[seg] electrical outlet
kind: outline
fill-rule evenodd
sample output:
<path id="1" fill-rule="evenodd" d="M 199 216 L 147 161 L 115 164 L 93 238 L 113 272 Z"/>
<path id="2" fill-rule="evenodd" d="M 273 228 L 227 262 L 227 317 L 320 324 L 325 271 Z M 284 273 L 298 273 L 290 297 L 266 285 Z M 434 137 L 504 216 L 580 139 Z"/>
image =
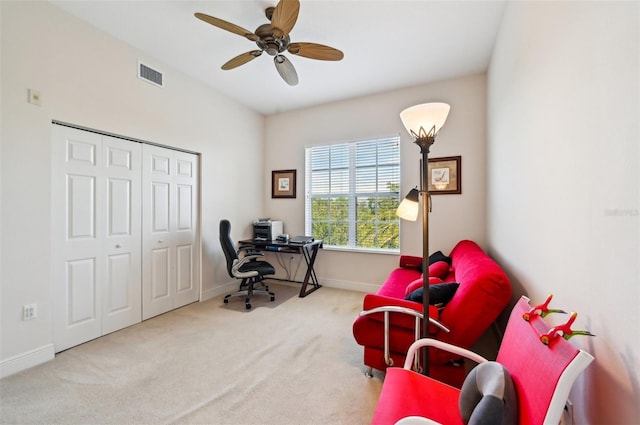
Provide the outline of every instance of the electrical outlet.
<path id="1" fill-rule="evenodd" d="M 23 306 L 23 320 L 29 320 L 33 319 L 37 317 L 37 304 L 29 304 Z"/>

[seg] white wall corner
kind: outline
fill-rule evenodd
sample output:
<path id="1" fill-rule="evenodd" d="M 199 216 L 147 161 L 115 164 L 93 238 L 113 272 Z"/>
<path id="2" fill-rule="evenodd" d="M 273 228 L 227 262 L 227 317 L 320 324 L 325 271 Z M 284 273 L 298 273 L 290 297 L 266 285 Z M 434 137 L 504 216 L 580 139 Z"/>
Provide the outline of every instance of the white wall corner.
<path id="1" fill-rule="evenodd" d="M 53 344 L 49 344 L 18 355 L 0 362 L 0 378 L 6 377 L 54 359 L 55 355 Z"/>
<path id="2" fill-rule="evenodd" d="M 202 302 L 236 291 L 240 282 L 239 280 L 232 280 L 221 285 L 217 285 L 209 289 L 203 290 L 200 301 Z"/>

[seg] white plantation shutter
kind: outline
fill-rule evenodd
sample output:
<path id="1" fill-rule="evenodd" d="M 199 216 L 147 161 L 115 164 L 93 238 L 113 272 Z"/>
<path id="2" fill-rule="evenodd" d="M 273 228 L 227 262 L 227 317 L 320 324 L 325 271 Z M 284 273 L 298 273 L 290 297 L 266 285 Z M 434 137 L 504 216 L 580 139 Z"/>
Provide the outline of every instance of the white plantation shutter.
<path id="1" fill-rule="evenodd" d="M 311 147 L 305 150 L 305 234 L 324 240 L 325 245 L 345 248 L 399 251 L 399 220 L 394 214 L 400 199 L 400 157 L 399 136 L 388 138 L 367 141 Z"/>

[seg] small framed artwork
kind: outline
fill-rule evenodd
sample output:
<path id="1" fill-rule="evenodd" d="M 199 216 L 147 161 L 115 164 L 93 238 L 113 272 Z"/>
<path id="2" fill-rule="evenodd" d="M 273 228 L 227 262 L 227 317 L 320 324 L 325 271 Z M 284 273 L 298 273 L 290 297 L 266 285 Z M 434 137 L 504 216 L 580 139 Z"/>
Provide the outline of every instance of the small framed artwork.
<path id="1" fill-rule="evenodd" d="M 272 173 L 272 198 L 296 198 L 296 170 L 274 170 Z"/>
<path id="2" fill-rule="evenodd" d="M 429 193 L 434 195 L 439 194 L 461 194 L 461 156 L 454 156 L 452 157 L 429 158 L 428 163 L 428 187 Z"/>

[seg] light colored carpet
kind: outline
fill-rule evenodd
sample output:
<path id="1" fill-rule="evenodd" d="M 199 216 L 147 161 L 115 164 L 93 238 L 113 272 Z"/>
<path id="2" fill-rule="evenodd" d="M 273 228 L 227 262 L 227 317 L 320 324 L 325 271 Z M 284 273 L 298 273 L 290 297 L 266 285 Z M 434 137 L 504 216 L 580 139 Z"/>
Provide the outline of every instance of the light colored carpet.
<path id="1" fill-rule="evenodd" d="M 379 375 L 370 380 L 363 375 L 362 348 L 352 339 L 351 326 L 361 308 L 363 294 L 324 287 L 305 298 L 297 298 L 298 287 L 270 283 L 271 289 L 276 292 L 276 302 L 270 302 L 264 297 L 255 297 L 252 311 L 245 312 L 243 298 L 234 298 L 226 306 L 220 298 L 190 305 L 63 352 L 50 362 L 6 378 L 0 381 L 0 421 L 4 424 L 345 424 L 369 424 L 382 386 Z"/>

